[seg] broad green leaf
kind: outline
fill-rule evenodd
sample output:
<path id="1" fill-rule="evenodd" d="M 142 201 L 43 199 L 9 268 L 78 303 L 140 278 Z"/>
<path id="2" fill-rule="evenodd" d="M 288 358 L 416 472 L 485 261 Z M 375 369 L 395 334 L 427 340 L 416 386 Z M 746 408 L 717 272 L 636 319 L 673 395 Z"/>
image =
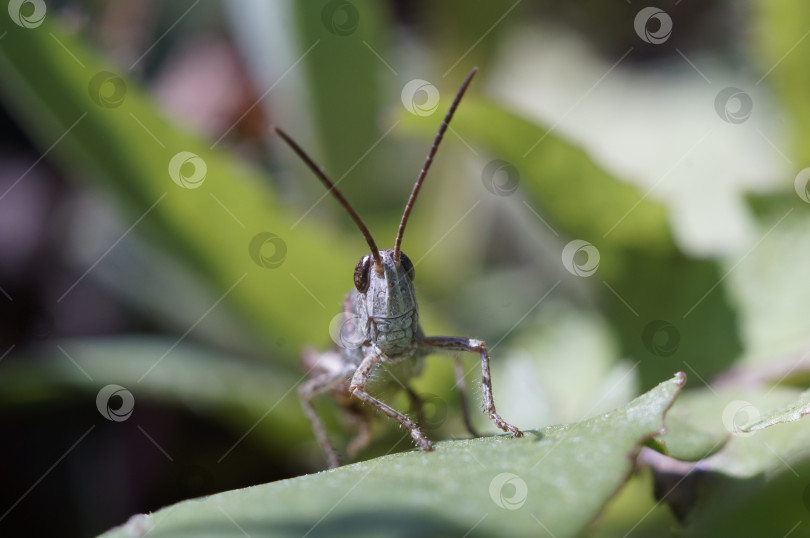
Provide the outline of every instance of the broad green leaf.
<path id="1" fill-rule="evenodd" d="M 790 402 L 795 402 L 799 393 L 796 389 L 780 387 L 770 388 L 744 388 L 733 386 L 726 387 L 703 387 L 689 391 L 680 398 L 666 416 L 667 434 L 656 438 L 664 444 L 665 453 L 674 458 L 685 461 L 695 461 L 704 459 L 725 449 L 728 443 L 735 442 L 738 436 L 745 437 L 752 434 L 744 433 L 749 424 L 759 422 L 760 417 L 767 416 L 774 410 L 781 409 Z"/>
<path id="2" fill-rule="evenodd" d="M 533 208 L 541 214 L 553 228 L 571 237 L 588 240 L 602 249 L 643 249 L 648 252 L 667 255 L 677 251 L 666 220 L 666 214 L 662 204 L 643 197 L 637 188 L 615 177 L 597 164 L 585 151 L 559 136 L 492 101 L 469 95 L 454 119 L 454 130 L 489 149 L 491 159 L 503 159 L 516 168 L 518 176 L 518 185 L 529 196 Z M 618 261 L 603 257 L 598 268 L 611 272 L 622 269 Z M 426 128 L 426 122 L 411 120 L 410 125 Z M 539 140 L 543 141 L 527 152 L 527 147 Z"/>
<path id="3" fill-rule="evenodd" d="M 342 180 L 340 187 L 350 200 L 362 210 L 365 202 L 378 211 L 390 201 L 400 208 L 405 202 L 391 197 L 392 190 L 387 178 L 391 164 L 383 134 L 393 125 L 381 123 L 382 96 L 386 95 L 382 81 L 397 80 L 384 63 L 385 59 L 396 64 L 390 45 L 390 34 L 381 30 L 390 26 L 386 5 L 367 0 L 356 2 L 339 2 L 320 0 L 311 2 L 290 2 L 298 41 L 297 45 L 302 54 L 301 66 L 306 74 L 310 106 L 307 112 L 312 119 L 320 148 L 318 162 L 337 180 Z M 392 92 L 391 96 L 398 104 L 398 94 Z"/>
<path id="4" fill-rule="evenodd" d="M 798 400 L 787 406 L 767 414 L 767 415 L 741 428 L 745 432 L 754 432 L 778 424 L 797 421 L 807 414 L 810 414 L 810 389 L 801 393 Z"/>
<path id="5" fill-rule="evenodd" d="M 434 453 L 413 452 L 391 455 L 329 471 L 183 502 L 147 516 L 136 516 L 126 527 L 111 530 L 106 537 L 121 537 L 148 532 L 150 536 L 287 536 L 392 536 L 417 535 L 522 536 L 572 536 L 580 533 L 625 482 L 640 444 L 663 429 L 663 418 L 686 380 L 681 373 L 621 408 L 580 423 L 554 426 L 527 433 L 521 440 L 503 436 L 437 443 Z"/>
<path id="6" fill-rule="evenodd" d="M 806 370 L 802 356 L 806 353 L 808 332 L 810 328 L 810 288 L 805 283 L 805 274 L 802 270 L 810 261 L 810 242 L 807 232 L 810 221 L 810 207 L 793 193 L 787 198 L 757 199 L 753 203 L 759 214 L 758 241 L 742 264 L 739 256 L 724 262 L 729 269 L 727 285 L 737 307 L 746 352 L 739 362 L 738 371 L 730 375 L 758 375 L 760 383 L 769 377 L 777 382 L 788 382 L 791 376 L 801 374 Z"/>
<path id="7" fill-rule="evenodd" d="M 805 352 L 810 324 L 810 294 L 802 271 L 810 244 L 807 239 L 810 210 L 807 179 L 801 172 L 810 162 L 810 103 L 806 98 L 806 89 L 810 83 L 810 74 L 805 67 L 810 61 L 810 36 L 805 23 L 810 15 L 810 5 L 800 0 L 786 0 L 778 2 L 759 0 L 752 4 L 752 52 L 756 61 L 757 84 L 768 88 L 778 100 L 778 121 L 787 142 L 779 146 L 789 164 L 785 175 L 779 178 L 783 191 L 777 195 L 752 197 L 751 206 L 759 215 L 761 237 L 765 237 L 744 263 L 729 274 L 729 285 L 740 312 L 741 333 L 744 337 L 746 354 L 743 360 L 747 365 L 759 364 L 763 373 L 771 370 L 774 360 L 785 360 L 785 378 L 779 382 L 789 382 L 793 373 L 805 377 L 797 381 L 806 385 L 807 377 L 798 359 Z M 730 260 L 728 266 L 736 266 L 738 260 Z"/>
<path id="8" fill-rule="evenodd" d="M 687 521 L 687 536 L 745 536 L 786 535 L 806 536 L 810 530 L 807 513 L 810 508 L 810 497 L 807 477 L 810 472 L 810 421 L 799 421 L 775 426 L 753 432 L 739 431 L 723 450 L 702 462 L 701 469 L 707 479 L 702 482 L 696 504 Z M 779 394 L 767 396 L 772 401 L 797 396 L 798 391 L 783 388 Z"/>
<path id="9" fill-rule="evenodd" d="M 809 527 L 800 523 L 810 504 L 806 478 L 810 463 L 810 421 L 802 421 L 780 424 L 757 431 L 747 431 L 746 424 L 767 424 L 790 402 L 795 402 L 792 407 L 798 409 L 803 401 L 798 390 L 784 387 L 707 387 L 692 391 L 680 397 L 666 417 L 668 432 L 660 438 L 670 456 L 683 460 L 696 460 L 694 467 L 676 461 L 670 466 L 663 459 L 657 495 L 685 517 L 686 536 L 750 536 L 785 535 L 795 524 L 803 536 Z"/>
<path id="10" fill-rule="evenodd" d="M 716 396 L 708 389 L 699 388 L 688 391 L 681 396 L 669 412 L 666 419 L 667 433 L 655 439 L 662 445 L 651 445 L 655 448 L 678 460 L 687 461 L 696 461 L 706 457 L 721 449 L 730 436 L 722 421 L 722 409 L 731 401 L 738 399 L 730 395 Z"/>

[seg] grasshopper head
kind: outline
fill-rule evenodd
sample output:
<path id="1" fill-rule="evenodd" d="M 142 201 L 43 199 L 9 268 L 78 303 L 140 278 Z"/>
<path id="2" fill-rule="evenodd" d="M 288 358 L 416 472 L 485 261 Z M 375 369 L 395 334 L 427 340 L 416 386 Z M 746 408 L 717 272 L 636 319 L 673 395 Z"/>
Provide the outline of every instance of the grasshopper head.
<path id="1" fill-rule="evenodd" d="M 354 280 L 356 290 L 365 297 L 369 315 L 381 318 L 395 318 L 408 313 L 415 309 L 416 305 L 413 287 L 415 273 L 413 264 L 404 253 L 399 252 L 399 261 L 393 249 L 387 249 L 379 252 L 381 263 L 375 262 L 374 257 L 370 254 L 363 256 L 355 267 Z"/>

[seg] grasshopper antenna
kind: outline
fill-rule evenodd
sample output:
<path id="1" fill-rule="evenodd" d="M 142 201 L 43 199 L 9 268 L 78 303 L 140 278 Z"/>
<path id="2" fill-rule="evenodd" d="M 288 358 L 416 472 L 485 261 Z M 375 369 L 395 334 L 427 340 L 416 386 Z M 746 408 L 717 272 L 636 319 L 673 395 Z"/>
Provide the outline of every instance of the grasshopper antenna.
<path id="1" fill-rule="evenodd" d="M 368 244 L 377 267 L 382 268 L 383 266 L 379 250 L 369 230 L 361 218 L 352 206 L 325 173 L 312 159 L 292 138 L 279 128 L 274 126 L 274 130 L 308 166 L 327 188 L 328 192 L 332 193 L 349 214 L 356 224 L 365 238 Z"/>
<path id="2" fill-rule="evenodd" d="M 451 105 L 438 131 L 408 200 L 403 213 L 396 238 L 394 252 L 394 258 L 398 263 L 400 259 L 400 249 L 403 235 L 410 214 L 427 172 L 431 165 L 434 157 L 458 105 L 472 79 L 478 70 L 478 67 L 474 67 L 467 76 L 462 84 Z"/>

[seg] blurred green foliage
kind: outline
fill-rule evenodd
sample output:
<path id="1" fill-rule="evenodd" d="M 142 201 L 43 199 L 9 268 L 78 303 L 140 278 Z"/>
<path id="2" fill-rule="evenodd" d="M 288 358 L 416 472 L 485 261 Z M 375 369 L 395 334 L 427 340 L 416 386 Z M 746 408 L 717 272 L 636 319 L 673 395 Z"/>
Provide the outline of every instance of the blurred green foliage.
<path id="1" fill-rule="evenodd" d="M 368 221 L 381 247 L 390 247 L 407 193 L 461 77 L 475 64 L 483 67 L 460 108 L 411 219 L 403 247 L 418 264 L 416 282 L 425 332 L 486 338 L 493 350 L 495 396 L 505 417 L 517 414 L 534 427 L 540 418 L 562 422 L 584 409 L 582 420 L 602 411 L 600 401 L 625 401 L 683 370 L 690 379 L 687 391 L 663 417 L 677 392 L 672 385 L 654 413 L 634 414 L 634 404 L 608 415 L 545 429 L 521 442 L 497 438 L 440 444 L 436 454 L 397 454 L 336 471 L 209 499 L 258 533 L 273 514 L 299 514 L 286 531 L 297 532 L 299 523 L 329 516 L 330 530 L 368 516 L 351 503 L 332 509 L 332 503 L 373 472 L 368 490 L 358 489 L 352 503 L 384 498 L 375 524 L 397 521 L 406 527 L 427 512 L 419 496 L 454 481 L 480 485 L 430 499 L 431 516 L 452 514 L 420 529 L 449 533 L 473 527 L 494 470 L 504 470 L 541 485 L 553 480 L 569 526 L 555 526 L 557 537 L 582 532 L 658 536 L 679 524 L 688 535 L 740 535 L 746 532 L 807 535 L 808 426 L 798 412 L 749 437 L 730 406 L 742 401 L 764 417 L 786 406 L 806 406 L 799 389 L 775 386 L 788 383 L 806 388 L 810 369 L 803 357 L 810 331 L 810 288 L 802 278 L 810 246 L 808 204 L 796 196 L 792 177 L 780 178 L 781 190 L 748 195 L 756 235 L 740 251 L 698 256 L 681 247 L 665 205 L 551 125 L 487 93 L 488 78 L 503 50 L 532 56 L 510 44 L 518 28 L 544 9 L 505 2 L 449 2 L 408 12 L 431 32 L 410 41 L 397 35 L 393 3 L 279 2 L 274 38 L 289 51 L 286 67 L 304 82 L 299 98 L 308 116 L 285 130 L 312 134 L 313 155 Z M 265 168 L 229 136 L 215 142 L 166 118 L 136 71 L 106 59 L 90 38 L 51 11 L 39 27 L 25 28 L 0 16 L 0 99 L 49 161 L 112 210 L 116 228 L 98 253 L 121 272 L 110 292 L 166 329 L 164 334 L 51 342 L 0 365 L 0 402 L 8 413 L 76 398 L 91 401 L 103 384 L 119 383 L 145 399 L 200 410 L 238 437 L 255 431 L 256 443 L 293 460 L 312 436 L 294 395 L 302 374 L 296 360 L 304 346 L 330 346 L 328 327 L 351 283 L 351 269 L 366 247 L 355 228 L 317 184 L 275 141 Z M 758 1 L 748 13 L 750 68 L 761 76 L 784 117 L 793 176 L 810 158 L 808 6 L 798 0 Z M 418 117 L 400 107 L 402 86 L 412 78 L 431 78 L 442 95 L 437 114 Z M 529 464 L 534 450 L 552 450 L 542 443 L 583 424 L 594 426 L 585 445 L 557 448 L 565 464 L 551 470 Z M 492 196 L 481 182 L 483 163 L 501 159 L 518 170 L 520 198 Z M 597 247 L 601 259 L 594 279 L 573 275 L 559 263 L 564 246 L 577 238 Z M 450 402 L 453 382 L 448 362 L 433 358 L 416 388 Z M 660 459 L 633 475 L 633 459 L 644 441 L 674 467 L 675 483 L 663 481 Z M 210 504 L 184 503 L 173 516 L 181 525 L 206 525 Z M 197 188 L 184 188 L 172 178 L 200 171 L 199 161 L 171 164 L 179 152 L 191 152 L 204 162 L 205 178 Z M 402 434 L 388 424 L 364 458 L 390 451 Z M 250 247 L 261 233 L 277 237 L 272 252 Z M 345 436 L 331 406 L 319 402 L 336 436 Z M 567 385 L 555 393 L 549 365 L 557 364 Z M 580 357 L 571 339 L 599 347 L 599 353 Z M 454 435 L 459 419 L 453 418 L 430 435 Z M 484 523 L 479 532 L 500 528 L 509 511 Z M 230 17 L 232 31 L 248 35 L 249 23 Z M 404 481 L 409 487 L 383 496 L 389 480 Z M 465 457 L 467 451 L 486 461 L 484 473 Z M 404 514 L 394 507 L 404 498 L 417 499 Z M 290 185 L 282 179 L 287 169 L 303 174 Z M 662 505 L 667 502 L 685 519 L 677 523 Z M 781 356 L 797 349 L 801 359 L 784 361 Z M 446 473 L 445 482 L 436 486 L 433 473 Z M 613 434 L 625 444 L 610 451 Z M 593 371 L 605 376 L 601 384 L 588 377 Z M 257 8 L 249 0 L 232 9 Z M 700 494 L 689 489 L 696 474 Z M 278 51 L 249 50 L 258 57 Z M 281 262 L 262 265 L 261 255 Z M 293 105 L 273 101 L 270 110 Z M 566 11 L 553 1 L 542 7 Z"/>

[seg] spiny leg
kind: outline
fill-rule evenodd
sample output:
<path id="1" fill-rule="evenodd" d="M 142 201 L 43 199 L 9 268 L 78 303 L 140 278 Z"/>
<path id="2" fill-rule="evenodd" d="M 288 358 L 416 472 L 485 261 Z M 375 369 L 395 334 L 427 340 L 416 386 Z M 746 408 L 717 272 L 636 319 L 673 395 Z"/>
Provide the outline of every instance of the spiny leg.
<path id="1" fill-rule="evenodd" d="M 298 392 L 302 407 L 311 424 L 317 440 L 325 454 L 330 468 L 337 468 L 339 464 L 337 453 L 329 440 L 324 424 L 316 412 L 311 402 L 314 397 L 335 388 L 345 381 L 351 373 L 350 371 L 338 371 L 321 374 L 307 381 L 298 387 Z"/>
<path id="2" fill-rule="evenodd" d="M 349 391 L 354 396 L 378 409 L 388 416 L 396 420 L 403 426 L 408 429 L 412 437 L 420 449 L 427 451 L 432 451 L 432 445 L 426 436 L 422 433 L 417 424 L 405 415 L 367 393 L 365 390 L 365 386 L 371 374 L 380 360 L 379 353 L 373 353 L 365 357 L 355 372 L 351 380 Z"/>
<path id="3" fill-rule="evenodd" d="M 459 396 L 463 419 L 465 426 L 470 434 L 474 437 L 479 437 L 479 435 L 472 425 L 472 422 L 468 407 L 467 386 L 463 364 L 460 357 L 454 357 L 454 370 L 456 381 L 456 386 Z"/>
<path id="4" fill-rule="evenodd" d="M 419 343 L 420 349 L 431 351 L 456 351 L 479 352 L 481 359 L 483 396 L 484 400 L 484 407 L 491 420 L 502 430 L 511 433 L 513 437 L 522 437 L 522 433 L 518 428 L 506 422 L 496 411 L 493 398 L 489 364 L 490 360 L 485 343 L 479 340 L 455 337 L 425 337 Z"/>

